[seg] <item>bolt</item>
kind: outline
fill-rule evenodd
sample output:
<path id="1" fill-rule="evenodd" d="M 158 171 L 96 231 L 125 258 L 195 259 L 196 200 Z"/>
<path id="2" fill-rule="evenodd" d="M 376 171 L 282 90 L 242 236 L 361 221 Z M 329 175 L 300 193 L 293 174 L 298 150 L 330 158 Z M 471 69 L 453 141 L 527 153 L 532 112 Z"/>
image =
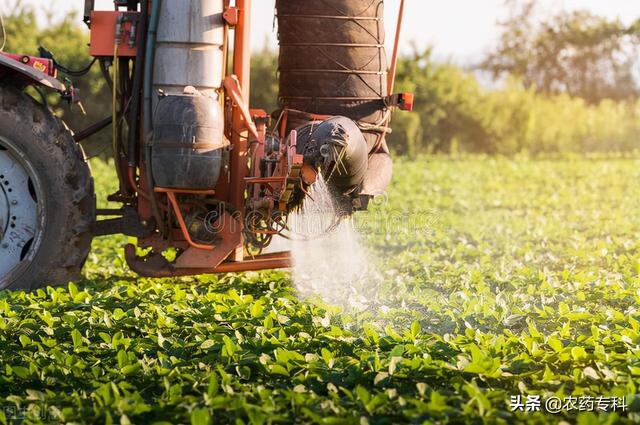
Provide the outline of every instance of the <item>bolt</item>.
<path id="1" fill-rule="evenodd" d="M 11 203 L 11 205 L 15 206 L 18 205 L 18 201 L 16 200 L 12 200 Z"/>

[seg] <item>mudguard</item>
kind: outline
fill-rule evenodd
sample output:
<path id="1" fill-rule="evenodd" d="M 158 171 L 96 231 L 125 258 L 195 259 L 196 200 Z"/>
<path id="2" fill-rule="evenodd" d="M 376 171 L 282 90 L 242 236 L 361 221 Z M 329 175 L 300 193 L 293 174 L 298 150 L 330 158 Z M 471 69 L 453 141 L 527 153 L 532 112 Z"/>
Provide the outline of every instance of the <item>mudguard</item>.
<path id="1" fill-rule="evenodd" d="M 34 83 L 57 91 L 63 94 L 68 91 L 63 83 L 56 79 L 30 66 L 0 54 L 0 81 L 8 76 L 15 76 L 26 84 Z"/>

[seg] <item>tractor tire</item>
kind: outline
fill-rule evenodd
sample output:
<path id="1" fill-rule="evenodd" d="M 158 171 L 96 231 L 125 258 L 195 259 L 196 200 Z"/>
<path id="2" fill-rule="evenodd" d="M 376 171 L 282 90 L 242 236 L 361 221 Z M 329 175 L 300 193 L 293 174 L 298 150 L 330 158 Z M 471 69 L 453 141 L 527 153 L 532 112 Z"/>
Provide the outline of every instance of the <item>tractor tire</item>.
<path id="1" fill-rule="evenodd" d="M 93 179 L 81 147 L 74 140 L 70 131 L 50 110 L 23 92 L 10 86 L 0 84 L 0 290 L 30 290 L 49 285 L 64 284 L 79 278 L 81 270 L 88 255 L 92 239 L 91 228 L 95 218 L 95 197 Z"/>

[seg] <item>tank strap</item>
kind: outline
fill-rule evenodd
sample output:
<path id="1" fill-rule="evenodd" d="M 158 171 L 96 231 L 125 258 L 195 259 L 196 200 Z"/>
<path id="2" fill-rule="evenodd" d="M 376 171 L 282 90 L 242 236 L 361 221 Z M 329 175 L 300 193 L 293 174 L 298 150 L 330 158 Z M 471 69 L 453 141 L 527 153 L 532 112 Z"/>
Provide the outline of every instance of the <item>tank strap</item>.
<path id="1" fill-rule="evenodd" d="M 388 72 L 384 71 L 368 71 L 353 69 L 281 69 L 277 70 L 281 73 L 283 72 L 294 73 L 319 73 L 324 74 L 328 73 L 341 74 L 351 74 L 374 75 L 384 75 Z"/>
<path id="2" fill-rule="evenodd" d="M 216 143 L 200 142 L 186 144 L 184 143 L 169 142 L 161 141 L 153 141 L 151 144 L 152 146 L 165 148 L 186 149 L 194 150 L 207 149 L 216 149 L 224 147 L 224 144 L 220 143 L 221 142 Z"/>
<path id="3" fill-rule="evenodd" d="M 291 42 L 287 43 L 281 42 L 278 44 L 282 47 L 338 47 L 361 48 L 376 48 L 381 49 L 385 48 L 385 44 L 369 44 L 361 43 L 357 44 L 345 43 L 334 43 L 304 42 Z"/>
<path id="4" fill-rule="evenodd" d="M 317 19 L 328 19 L 343 20 L 366 21 L 376 21 L 378 22 L 383 21 L 383 18 L 377 17 L 372 17 L 350 16 L 343 16 L 321 15 L 314 15 L 304 14 L 306 15 L 276 14 L 277 18 L 294 18 Z"/>

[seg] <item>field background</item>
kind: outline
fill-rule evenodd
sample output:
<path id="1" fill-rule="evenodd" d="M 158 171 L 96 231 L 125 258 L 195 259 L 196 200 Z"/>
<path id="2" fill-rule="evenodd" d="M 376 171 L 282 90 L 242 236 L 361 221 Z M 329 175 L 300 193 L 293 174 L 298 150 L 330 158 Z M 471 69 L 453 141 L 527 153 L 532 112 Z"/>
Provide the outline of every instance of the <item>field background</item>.
<path id="1" fill-rule="evenodd" d="M 387 194 L 356 219 L 364 245 L 383 277 L 372 279 L 367 310 L 344 310 L 317 298 L 302 300 L 288 271 L 234 274 L 175 279 L 139 279 L 125 266 L 122 253 L 127 237 L 96 238 L 81 281 L 33 292 L 0 292 L 0 425 L 24 414 L 26 423 L 188 424 L 237 423 L 395 424 L 400 423 L 549 423 L 590 424 L 640 423 L 640 218 L 640 67 L 640 20 L 600 17 L 587 10 L 538 10 L 534 0 L 509 0 L 506 20 L 497 25 L 496 41 L 480 62 L 463 65 L 434 57 L 432 46 L 416 46 L 399 60 L 396 90 L 416 93 L 414 112 L 395 114 L 388 142 L 395 159 L 395 176 Z M 0 6 L 4 14 L 6 51 L 36 55 L 41 44 L 54 52 L 57 62 L 77 71 L 89 64 L 87 32 L 77 15 L 42 20 L 46 2 L 5 0 Z M 96 65 L 82 78 L 71 78 L 85 100 L 86 117 L 52 95 L 46 98 L 52 108 L 75 132 L 111 114 L 109 89 Z M 577 408 L 557 414 L 511 411 L 511 396 L 626 397 L 625 412 L 579 412 Z M 251 106 L 272 112 L 278 107 L 277 53 L 266 49 L 252 56 Z M 106 161 L 112 155 L 109 129 L 82 143 L 92 160 L 100 208 L 106 196 L 117 190 L 112 168 Z"/>
<path id="2" fill-rule="evenodd" d="M 640 420 L 640 399 L 636 396 L 640 378 L 640 324 L 639 320 L 640 282 L 639 220 L 640 158 L 632 155 L 584 156 L 568 155 L 549 159 L 508 158 L 477 156 L 424 156 L 414 160 L 398 159 L 388 199 L 365 214 L 376 224 L 375 215 L 412 217 L 424 213 L 423 227 L 371 225 L 364 237 L 385 276 L 379 299 L 384 303 L 361 313 L 344 312 L 315 300 L 299 301 L 286 271 L 169 279 L 137 279 L 124 265 L 121 248 L 126 237 L 97 238 L 82 281 L 62 288 L 0 294 L 0 396 L 4 405 L 30 409 L 34 424 L 41 408 L 50 420 L 86 423 L 263 423 L 296 422 L 361 424 L 436 421 L 506 423 L 516 420 L 534 423 L 633 423 Z M 626 396 L 628 407 L 625 413 L 573 413 L 554 414 L 510 412 L 510 395 Z M 105 162 L 92 162 L 101 199 L 113 189 L 114 178 Z"/>

